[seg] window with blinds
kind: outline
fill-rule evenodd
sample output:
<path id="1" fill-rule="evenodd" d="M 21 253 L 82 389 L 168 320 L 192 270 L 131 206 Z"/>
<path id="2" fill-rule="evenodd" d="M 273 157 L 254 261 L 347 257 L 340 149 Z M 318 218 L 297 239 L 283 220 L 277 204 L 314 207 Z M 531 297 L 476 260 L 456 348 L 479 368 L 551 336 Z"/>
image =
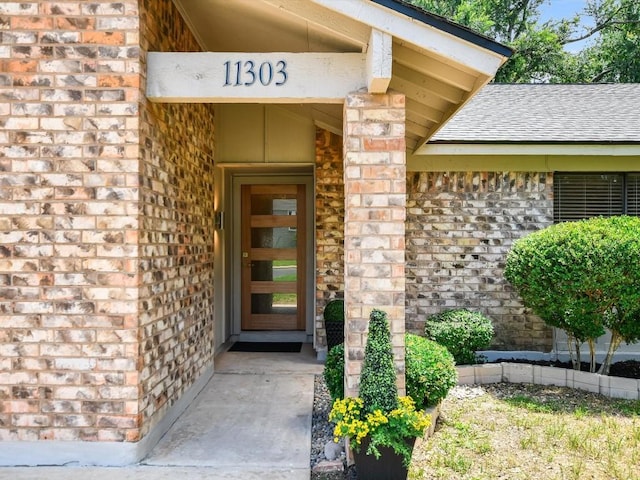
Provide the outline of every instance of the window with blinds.
<path id="1" fill-rule="evenodd" d="M 554 178 L 554 222 L 573 221 L 598 216 L 606 217 L 624 214 L 640 216 L 640 174 L 606 173 L 555 173 Z"/>
<path id="2" fill-rule="evenodd" d="M 629 215 L 640 216 L 640 173 L 636 173 L 632 174 L 627 174 L 627 183 L 626 187 L 627 197 L 627 209 L 626 213 Z"/>

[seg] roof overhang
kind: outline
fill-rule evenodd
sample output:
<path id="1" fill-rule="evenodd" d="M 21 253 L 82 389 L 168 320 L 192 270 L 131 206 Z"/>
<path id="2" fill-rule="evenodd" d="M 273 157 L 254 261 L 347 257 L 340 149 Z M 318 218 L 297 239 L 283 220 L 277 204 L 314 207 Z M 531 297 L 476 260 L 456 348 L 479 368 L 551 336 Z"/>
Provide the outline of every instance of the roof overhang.
<path id="1" fill-rule="evenodd" d="M 548 143 L 544 142 L 536 143 L 517 143 L 513 142 L 495 143 L 433 142 L 421 146 L 413 155 L 434 156 L 432 155 L 447 156 L 529 156 L 533 155 L 574 156 L 627 156 L 640 155 L 640 143 Z"/>
<path id="2" fill-rule="evenodd" d="M 367 53 L 378 40 L 383 51 L 390 43 L 391 57 L 391 73 L 387 88 L 406 94 L 406 133 L 407 149 L 414 151 L 423 145 L 467 102 L 492 78 L 511 53 L 508 48 L 439 17 L 427 13 L 401 0 L 173 0 L 205 52 Z M 342 106 L 334 103 L 316 103 L 305 106 L 317 125 L 338 133 L 342 133 Z M 380 82 L 373 82 L 379 90 Z"/>

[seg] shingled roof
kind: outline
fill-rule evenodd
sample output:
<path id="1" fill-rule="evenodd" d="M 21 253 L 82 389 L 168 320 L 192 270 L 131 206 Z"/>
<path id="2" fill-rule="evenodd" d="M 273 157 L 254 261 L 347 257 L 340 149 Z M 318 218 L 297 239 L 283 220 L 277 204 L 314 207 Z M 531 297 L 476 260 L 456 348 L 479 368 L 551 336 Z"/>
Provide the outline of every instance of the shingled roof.
<path id="1" fill-rule="evenodd" d="M 640 143 L 640 84 L 489 84 L 466 105 L 430 140 L 429 144 L 482 143 L 553 143 L 576 144 L 601 143 L 618 144 Z"/>

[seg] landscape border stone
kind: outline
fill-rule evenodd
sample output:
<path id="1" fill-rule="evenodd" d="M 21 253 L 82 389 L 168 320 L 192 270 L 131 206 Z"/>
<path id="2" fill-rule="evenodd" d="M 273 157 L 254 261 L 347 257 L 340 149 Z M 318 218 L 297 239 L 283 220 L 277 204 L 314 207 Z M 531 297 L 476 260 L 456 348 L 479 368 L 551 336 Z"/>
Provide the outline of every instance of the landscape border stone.
<path id="1" fill-rule="evenodd" d="M 458 385 L 486 384 L 503 382 L 512 383 L 529 383 L 541 385 L 550 385 L 573 388 L 600 394 L 613 398 L 636 400 L 640 399 L 640 380 L 605 375 L 556 367 L 531 365 L 518 363 L 503 362 L 485 364 L 457 366 L 459 380 Z"/>

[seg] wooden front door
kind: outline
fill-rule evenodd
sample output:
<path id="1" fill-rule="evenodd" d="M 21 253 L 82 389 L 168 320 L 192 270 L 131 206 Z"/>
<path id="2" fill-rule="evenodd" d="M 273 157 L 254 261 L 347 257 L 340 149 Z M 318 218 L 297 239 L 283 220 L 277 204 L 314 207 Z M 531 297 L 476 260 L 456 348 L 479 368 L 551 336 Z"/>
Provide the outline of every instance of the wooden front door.
<path id="1" fill-rule="evenodd" d="M 241 320 L 242 330 L 305 330 L 305 279 L 306 273 L 305 184 L 255 185 L 241 185 Z"/>

